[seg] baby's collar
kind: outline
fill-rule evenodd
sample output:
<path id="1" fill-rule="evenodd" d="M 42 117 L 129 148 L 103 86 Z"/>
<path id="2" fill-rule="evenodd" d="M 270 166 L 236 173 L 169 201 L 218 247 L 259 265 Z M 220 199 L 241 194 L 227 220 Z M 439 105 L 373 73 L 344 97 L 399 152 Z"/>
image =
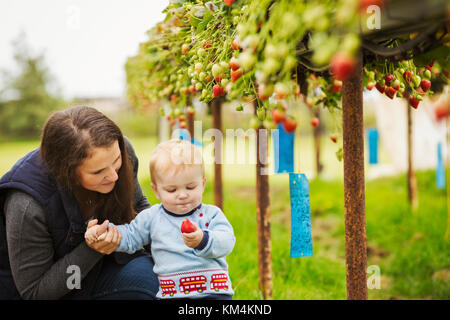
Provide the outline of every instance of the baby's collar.
<path id="1" fill-rule="evenodd" d="M 172 216 L 177 217 L 184 217 L 192 215 L 197 210 L 203 205 L 201 204 L 200 204 L 196 207 L 190 211 L 184 214 L 176 214 L 168 210 L 161 204 L 161 206 L 165 212 L 166 213 Z"/>

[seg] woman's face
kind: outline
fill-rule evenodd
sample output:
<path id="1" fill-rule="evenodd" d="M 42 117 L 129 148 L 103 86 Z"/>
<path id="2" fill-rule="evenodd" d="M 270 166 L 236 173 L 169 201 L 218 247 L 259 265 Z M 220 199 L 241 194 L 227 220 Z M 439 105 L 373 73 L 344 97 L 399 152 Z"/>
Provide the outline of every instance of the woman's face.
<path id="1" fill-rule="evenodd" d="M 83 160 L 83 162 L 76 168 L 80 183 L 85 189 L 98 192 L 104 194 L 106 194 L 112 191 L 118 178 L 118 172 L 122 164 L 122 158 L 121 151 L 117 140 L 110 146 L 105 148 L 101 147 L 93 150 L 90 157 Z"/>

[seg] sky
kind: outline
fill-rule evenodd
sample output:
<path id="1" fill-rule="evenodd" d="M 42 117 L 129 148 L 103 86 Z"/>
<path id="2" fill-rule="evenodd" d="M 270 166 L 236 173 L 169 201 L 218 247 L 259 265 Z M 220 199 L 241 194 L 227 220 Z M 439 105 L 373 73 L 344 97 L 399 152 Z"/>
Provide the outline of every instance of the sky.
<path id="1" fill-rule="evenodd" d="M 21 0 L 0 0 L 0 70 L 18 71 L 13 58 L 12 41 L 24 32 L 29 46 L 35 54 L 44 52 L 45 62 L 65 98 L 84 97 L 124 97 L 126 81 L 124 66 L 127 58 L 137 53 L 139 43 L 147 39 L 145 32 L 165 17 L 162 11 L 169 4 L 169 0 L 41 0 L 37 1 Z M 0 78 L 0 89 L 4 84 Z"/>

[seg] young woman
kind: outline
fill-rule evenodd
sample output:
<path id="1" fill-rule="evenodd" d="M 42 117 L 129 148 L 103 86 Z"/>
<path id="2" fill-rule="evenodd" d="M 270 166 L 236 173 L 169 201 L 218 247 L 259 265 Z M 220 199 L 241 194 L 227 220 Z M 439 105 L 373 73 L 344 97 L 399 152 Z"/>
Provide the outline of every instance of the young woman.
<path id="1" fill-rule="evenodd" d="M 150 206 L 137 181 L 138 160 L 131 145 L 114 122 L 94 108 L 79 106 L 54 113 L 49 117 L 43 129 L 40 147 L 19 160 L 0 180 L 0 299 L 153 299 L 158 291 L 158 280 L 153 271 L 153 262 L 148 252 L 143 250 L 135 254 L 114 253 L 120 242 L 120 234 L 115 227 L 108 228 L 108 223 L 121 224 L 130 222 L 137 213 Z M 100 222 L 107 234 L 104 239 L 88 245 L 83 237 L 86 229 Z"/>

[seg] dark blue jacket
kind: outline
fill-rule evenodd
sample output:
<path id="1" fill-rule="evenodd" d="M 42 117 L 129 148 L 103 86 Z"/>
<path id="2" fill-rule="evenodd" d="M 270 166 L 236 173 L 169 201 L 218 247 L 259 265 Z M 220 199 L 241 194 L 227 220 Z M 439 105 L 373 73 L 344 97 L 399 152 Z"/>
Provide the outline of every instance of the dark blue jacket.
<path id="1" fill-rule="evenodd" d="M 54 261 L 57 261 L 75 248 L 84 240 L 84 234 L 86 226 L 77 202 L 73 196 L 64 192 L 60 186 L 43 164 L 38 148 L 28 154 L 17 162 L 0 180 L 0 299 L 7 299 L 20 298 L 16 288 L 11 274 L 6 237 L 5 219 L 3 209 L 4 203 L 8 190 L 15 189 L 22 191 L 32 196 L 42 207 L 45 213 L 49 232 L 53 238 L 54 252 Z M 115 261 L 122 264 L 127 262 L 135 256 L 126 254 L 114 253 Z M 137 172 L 137 159 L 132 151 L 131 159 L 134 155 L 135 172 Z"/>

